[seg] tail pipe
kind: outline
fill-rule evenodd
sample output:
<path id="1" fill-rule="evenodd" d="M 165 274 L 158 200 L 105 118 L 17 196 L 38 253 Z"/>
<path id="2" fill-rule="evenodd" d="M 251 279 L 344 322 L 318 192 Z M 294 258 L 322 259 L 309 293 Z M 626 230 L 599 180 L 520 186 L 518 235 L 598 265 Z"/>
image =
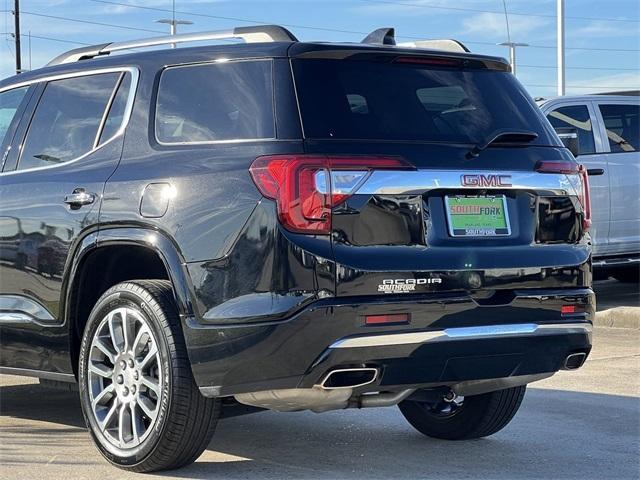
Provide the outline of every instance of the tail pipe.
<path id="1" fill-rule="evenodd" d="M 377 368 L 369 367 L 364 367 L 362 368 L 350 368 L 336 369 L 329 372 L 320 383 L 321 388 L 328 390 L 347 388 L 355 388 L 365 386 L 373 383 L 379 378 L 379 371 Z"/>
<path id="2" fill-rule="evenodd" d="M 566 358 L 563 367 L 564 370 L 571 370 L 580 368 L 584 363 L 586 359 L 587 355 L 585 352 L 578 352 L 570 354 Z"/>

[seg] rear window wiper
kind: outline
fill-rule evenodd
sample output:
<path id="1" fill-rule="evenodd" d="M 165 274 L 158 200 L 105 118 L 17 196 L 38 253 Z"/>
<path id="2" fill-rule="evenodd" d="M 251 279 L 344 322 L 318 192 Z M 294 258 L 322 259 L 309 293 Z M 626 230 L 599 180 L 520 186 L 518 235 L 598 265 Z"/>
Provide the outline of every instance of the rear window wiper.
<path id="1" fill-rule="evenodd" d="M 538 138 L 538 134 L 530 130 L 518 129 L 501 129 L 491 134 L 488 138 L 490 140 L 475 146 L 467 153 L 466 158 L 477 158 L 481 152 L 493 144 L 507 144 L 520 145 L 527 144 Z"/>

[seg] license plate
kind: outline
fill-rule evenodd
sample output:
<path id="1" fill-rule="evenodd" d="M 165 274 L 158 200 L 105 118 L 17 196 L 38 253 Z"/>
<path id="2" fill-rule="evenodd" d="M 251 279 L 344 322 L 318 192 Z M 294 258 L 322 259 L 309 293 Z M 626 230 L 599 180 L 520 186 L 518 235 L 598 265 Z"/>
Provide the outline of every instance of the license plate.
<path id="1" fill-rule="evenodd" d="M 482 196 L 478 197 L 456 196 L 446 196 L 445 201 L 449 232 L 452 237 L 487 237 L 506 236 L 511 234 L 505 196 Z"/>

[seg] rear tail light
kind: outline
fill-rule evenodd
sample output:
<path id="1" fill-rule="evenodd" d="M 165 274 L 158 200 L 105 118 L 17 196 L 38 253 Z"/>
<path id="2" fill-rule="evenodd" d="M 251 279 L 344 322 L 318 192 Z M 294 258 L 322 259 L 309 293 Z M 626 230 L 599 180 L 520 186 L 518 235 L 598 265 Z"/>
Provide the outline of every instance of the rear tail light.
<path id="1" fill-rule="evenodd" d="M 585 308 L 581 305 L 562 305 L 561 308 L 561 315 L 571 315 L 583 313 L 585 312 Z"/>
<path id="2" fill-rule="evenodd" d="M 588 231 L 591 225 L 591 213 L 590 190 L 587 168 L 572 161 L 539 161 L 536 165 L 535 170 L 540 173 L 553 173 L 576 174 L 580 177 L 580 182 L 578 195 L 579 201 L 582 207 L 583 213 L 582 221 L 584 230 Z"/>
<path id="3" fill-rule="evenodd" d="M 285 228 L 296 233 L 319 234 L 329 234 L 331 229 L 331 210 L 355 193 L 373 171 L 381 169 L 404 170 L 413 168 L 402 159 L 394 157 L 331 157 L 311 155 L 275 155 L 258 157 L 250 166 L 250 173 L 255 184 L 263 196 L 276 201 L 279 220 Z"/>
<path id="4" fill-rule="evenodd" d="M 579 166 L 576 162 L 568 161 L 561 161 L 541 160 L 543 161 L 538 161 L 535 167 L 535 170 L 540 173 L 554 173 L 573 174 L 577 174 L 579 171 Z"/>
<path id="5" fill-rule="evenodd" d="M 579 165 L 579 173 L 581 180 L 581 192 L 579 196 L 579 200 L 583 208 L 583 228 L 586 232 L 591 226 L 591 211 L 590 190 L 588 173 L 587 168 L 583 165 Z"/>

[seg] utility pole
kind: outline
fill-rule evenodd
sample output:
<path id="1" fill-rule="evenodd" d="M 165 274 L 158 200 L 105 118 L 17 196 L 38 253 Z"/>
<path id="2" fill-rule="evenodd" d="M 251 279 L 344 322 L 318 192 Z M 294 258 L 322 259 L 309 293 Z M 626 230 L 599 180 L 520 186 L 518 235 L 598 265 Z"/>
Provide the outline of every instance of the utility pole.
<path id="1" fill-rule="evenodd" d="M 505 21 L 507 37 L 507 42 L 501 43 L 497 45 L 509 47 L 509 55 L 512 74 L 515 76 L 516 74 L 516 47 L 522 46 L 523 47 L 530 46 L 526 43 L 512 42 L 510 33 L 509 20 L 507 8 L 506 0 L 502 0 L 504 11 Z"/>
<path id="2" fill-rule="evenodd" d="M 509 56 L 512 73 L 516 76 L 516 47 L 526 47 L 530 45 L 526 43 L 522 43 L 514 42 L 508 41 L 510 42 L 504 42 L 497 45 L 510 47 L 509 48 L 510 55 Z"/>
<path id="3" fill-rule="evenodd" d="M 557 92 L 559 96 L 564 96 L 566 92 L 565 75 L 565 34 L 564 21 L 565 7 L 564 0 L 557 0 Z"/>
<path id="4" fill-rule="evenodd" d="M 176 25 L 190 25 L 194 23 L 190 21 L 171 19 L 161 19 L 156 21 L 157 23 L 170 24 L 170 35 L 172 36 L 176 35 L 177 31 Z M 175 48 L 177 44 L 172 43 L 170 48 Z"/>
<path id="5" fill-rule="evenodd" d="M 170 24 L 170 35 L 172 36 L 176 35 L 177 31 L 177 25 L 190 25 L 194 23 L 190 21 L 180 20 L 176 20 L 175 13 L 176 13 L 175 8 L 175 0 L 172 0 L 172 19 L 165 19 L 157 20 L 156 23 Z M 172 43 L 170 48 L 176 48 L 176 44 Z"/>
<path id="6" fill-rule="evenodd" d="M 19 10 L 20 12 L 19 0 L 15 0 L 14 3 L 14 11 L 13 11 L 15 23 L 15 29 L 14 33 L 15 47 L 16 70 L 16 74 L 20 74 L 22 70 L 21 61 L 21 46 L 20 41 L 21 37 L 20 30 L 20 25 Z"/>

